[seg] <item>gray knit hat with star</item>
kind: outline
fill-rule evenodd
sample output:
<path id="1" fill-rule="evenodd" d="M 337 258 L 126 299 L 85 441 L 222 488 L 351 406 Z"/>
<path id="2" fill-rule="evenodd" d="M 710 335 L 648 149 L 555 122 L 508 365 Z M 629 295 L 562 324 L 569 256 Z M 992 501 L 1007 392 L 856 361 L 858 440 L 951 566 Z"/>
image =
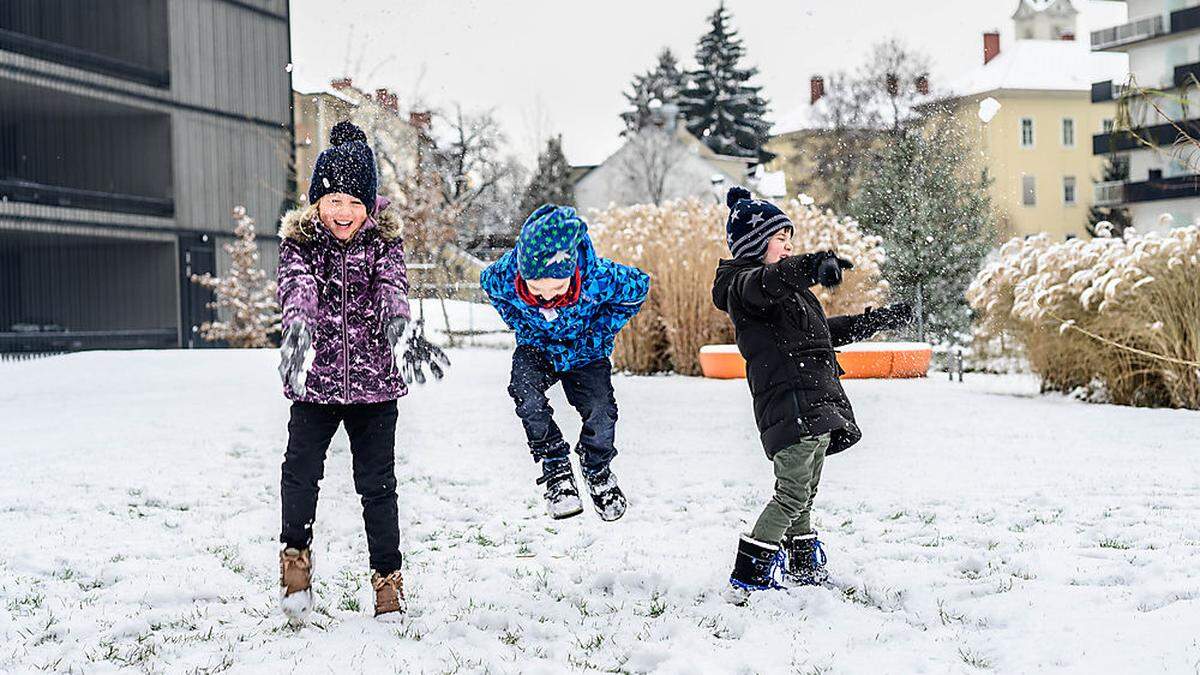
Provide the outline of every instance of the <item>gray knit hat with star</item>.
<path id="1" fill-rule="evenodd" d="M 767 201 L 753 199 L 749 190 L 736 185 L 728 191 L 726 200 L 730 211 L 726 225 L 728 246 L 734 258 L 748 258 L 759 259 L 765 255 L 770 238 L 781 229 L 794 229 L 792 222 L 779 208 Z"/>

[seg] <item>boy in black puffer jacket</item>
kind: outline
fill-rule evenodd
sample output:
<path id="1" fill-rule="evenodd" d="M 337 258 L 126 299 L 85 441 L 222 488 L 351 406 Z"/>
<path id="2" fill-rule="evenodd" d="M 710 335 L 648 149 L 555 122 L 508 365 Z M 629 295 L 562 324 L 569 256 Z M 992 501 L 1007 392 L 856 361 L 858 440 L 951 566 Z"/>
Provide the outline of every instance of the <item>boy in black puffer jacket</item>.
<path id="1" fill-rule="evenodd" d="M 753 199 L 748 191 L 737 186 L 728 192 L 727 240 L 734 259 L 720 261 L 713 287 L 713 301 L 734 323 L 737 344 L 745 360 L 757 425 L 766 454 L 774 463 L 777 490 L 748 535 L 742 535 L 730 583 L 741 598 L 747 591 L 781 587 L 774 577 L 775 569 L 783 567 L 782 581 L 791 585 L 821 584 L 826 577 L 824 553 L 810 522 L 810 514 L 825 457 L 849 448 L 862 437 L 842 385 L 834 347 L 870 337 L 880 330 L 896 328 L 911 321 L 912 309 L 904 303 L 857 315 L 827 318 L 811 287 L 819 283 L 829 288 L 841 283 L 842 271 L 854 266 L 831 251 L 792 256 L 793 225 L 785 214 L 769 202 Z"/>

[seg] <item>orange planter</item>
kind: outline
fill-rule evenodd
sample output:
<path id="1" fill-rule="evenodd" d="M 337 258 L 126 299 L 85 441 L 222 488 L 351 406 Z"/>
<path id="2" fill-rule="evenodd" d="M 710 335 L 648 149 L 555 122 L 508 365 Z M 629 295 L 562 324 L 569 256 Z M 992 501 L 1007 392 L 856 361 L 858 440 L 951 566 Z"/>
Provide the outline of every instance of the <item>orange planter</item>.
<path id="1" fill-rule="evenodd" d="M 926 376 L 932 357 L 932 347 L 926 343 L 856 343 L 839 348 L 837 356 L 838 361 L 845 373 L 842 378 L 909 378 Z M 703 373 L 707 377 L 721 379 L 745 378 L 746 364 L 735 345 L 708 345 L 701 348 L 699 357 Z"/>

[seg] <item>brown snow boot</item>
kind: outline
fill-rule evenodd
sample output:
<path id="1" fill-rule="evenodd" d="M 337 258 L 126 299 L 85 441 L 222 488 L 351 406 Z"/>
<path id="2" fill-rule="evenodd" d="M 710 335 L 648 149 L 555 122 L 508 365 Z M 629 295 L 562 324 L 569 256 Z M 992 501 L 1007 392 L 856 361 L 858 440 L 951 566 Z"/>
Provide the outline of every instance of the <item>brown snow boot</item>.
<path id="1" fill-rule="evenodd" d="M 304 621 L 313 608 L 313 598 L 311 586 L 312 564 L 310 549 L 300 549 L 289 547 L 280 552 L 280 587 L 281 607 L 286 616 L 293 621 Z"/>
<path id="2" fill-rule="evenodd" d="M 377 572 L 372 574 L 372 585 L 375 592 L 375 617 L 402 613 L 406 610 L 402 576 L 400 570 L 396 570 L 384 577 Z"/>

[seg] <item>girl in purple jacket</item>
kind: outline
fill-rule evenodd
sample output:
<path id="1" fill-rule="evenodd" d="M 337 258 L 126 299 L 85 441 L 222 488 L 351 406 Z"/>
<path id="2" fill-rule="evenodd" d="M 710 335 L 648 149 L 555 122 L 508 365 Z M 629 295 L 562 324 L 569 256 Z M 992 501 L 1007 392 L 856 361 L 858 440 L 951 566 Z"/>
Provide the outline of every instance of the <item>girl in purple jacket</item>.
<path id="1" fill-rule="evenodd" d="M 302 621 L 312 609 L 312 530 L 326 451 L 339 425 L 344 425 L 350 440 L 355 488 L 361 497 L 376 601 L 376 617 L 404 611 L 394 460 L 397 399 L 408 393 L 394 354 L 409 321 L 408 287 L 399 219 L 387 210 L 389 200 L 377 197 L 375 160 L 362 130 L 344 121 L 331 130 L 331 146 L 316 159 L 307 206 L 291 211 L 282 218 L 277 294 L 284 314 L 280 371 L 286 396 L 292 400 L 288 443 L 282 467 L 281 591 L 283 612 L 294 621 Z M 407 372 L 414 365 L 411 358 L 401 358 Z"/>

